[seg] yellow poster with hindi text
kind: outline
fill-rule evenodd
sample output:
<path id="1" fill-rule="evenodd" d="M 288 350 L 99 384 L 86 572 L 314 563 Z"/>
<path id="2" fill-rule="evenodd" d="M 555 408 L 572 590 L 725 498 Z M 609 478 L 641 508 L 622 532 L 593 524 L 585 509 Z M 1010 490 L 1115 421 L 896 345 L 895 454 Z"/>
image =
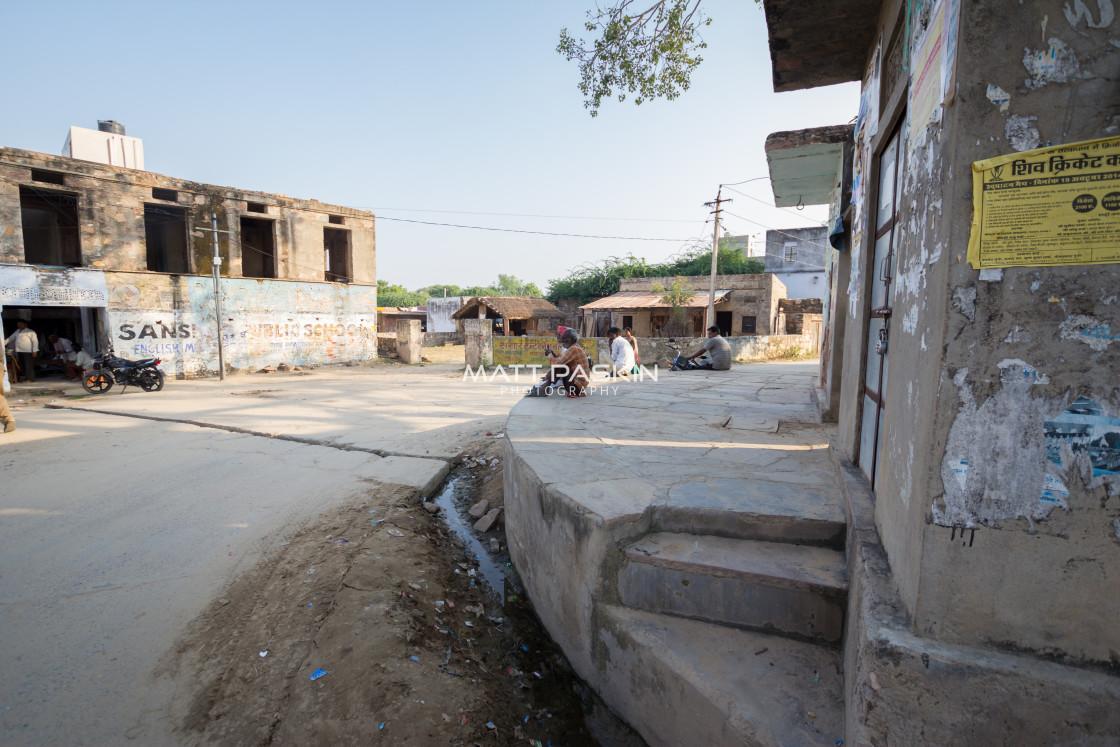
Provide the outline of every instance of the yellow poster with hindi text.
<path id="1" fill-rule="evenodd" d="M 973 163 L 974 214 L 967 258 L 974 269 L 1028 266 L 1082 265 L 1120 262 L 1120 136 L 1020 152 Z"/>

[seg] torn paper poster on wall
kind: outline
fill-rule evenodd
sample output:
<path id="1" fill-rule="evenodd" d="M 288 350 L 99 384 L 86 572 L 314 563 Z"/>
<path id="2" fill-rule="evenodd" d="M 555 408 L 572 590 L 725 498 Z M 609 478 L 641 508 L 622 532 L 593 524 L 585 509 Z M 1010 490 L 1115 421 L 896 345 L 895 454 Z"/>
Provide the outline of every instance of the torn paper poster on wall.
<path id="1" fill-rule="evenodd" d="M 998 106 L 1001 112 L 1007 113 L 1011 96 L 1001 88 L 989 83 L 987 91 L 987 97 L 994 105 Z"/>
<path id="2" fill-rule="evenodd" d="M 1069 463 L 1076 455 L 1084 454 L 1088 457 L 1094 476 L 1109 475 L 1120 475 L 1120 418 L 1107 415 L 1101 405 L 1090 399 L 1079 396 L 1060 416 L 1044 422 L 1047 458 L 1051 463 L 1061 466 Z"/>

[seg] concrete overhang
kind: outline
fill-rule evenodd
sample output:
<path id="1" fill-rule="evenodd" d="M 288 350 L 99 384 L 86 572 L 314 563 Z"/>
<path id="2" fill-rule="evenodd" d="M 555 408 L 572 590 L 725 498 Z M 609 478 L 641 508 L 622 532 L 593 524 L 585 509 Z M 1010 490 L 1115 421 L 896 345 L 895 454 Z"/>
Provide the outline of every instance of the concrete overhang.
<path id="1" fill-rule="evenodd" d="M 854 139 L 854 124 L 848 124 L 793 131 L 776 132 L 769 135 L 764 143 L 776 207 L 786 207 L 829 203 L 837 181 L 838 168 Z"/>
<path id="2" fill-rule="evenodd" d="M 861 80 L 877 27 L 881 0 L 762 0 L 768 29 L 768 42 L 771 54 L 774 91 L 781 92 Z"/>

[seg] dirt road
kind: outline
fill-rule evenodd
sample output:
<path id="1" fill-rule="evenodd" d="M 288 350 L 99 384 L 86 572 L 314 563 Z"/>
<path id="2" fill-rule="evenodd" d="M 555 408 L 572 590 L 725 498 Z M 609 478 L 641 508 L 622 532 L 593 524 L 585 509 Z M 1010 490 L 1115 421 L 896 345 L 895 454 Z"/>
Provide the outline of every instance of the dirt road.
<path id="1" fill-rule="evenodd" d="M 431 483 L 433 462 L 445 470 L 460 452 L 494 443 L 511 401 L 480 383 L 464 389 L 453 367 L 376 366 L 296 375 L 245 376 L 219 382 L 169 382 L 164 392 L 60 401 L 62 405 L 101 412 L 16 407 L 20 428 L 2 442 L 0 498 L 0 616 L 8 654 L 0 663 L 0 740 L 6 744 L 194 743 L 214 739 L 252 743 L 257 735 L 306 743 L 318 725 L 344 743 L 369 734 L 392 740 L 507 743 L 517 713 L 524 734 L 556 743 L 581 743 L 582 720 L 529 732 L 535 721 L 559 724 L 580 707 L 538 696 L 564 679 L 544 643 L 519 643 L 515 627 L 488 619 L 517 616 L 485 598 L 462 555 L 437 519 L 421 509 L 415 490 Z M 330 672 L 313 682 L 307 669 Z M 509 676 L 505 666 L 529 674 Z"/>

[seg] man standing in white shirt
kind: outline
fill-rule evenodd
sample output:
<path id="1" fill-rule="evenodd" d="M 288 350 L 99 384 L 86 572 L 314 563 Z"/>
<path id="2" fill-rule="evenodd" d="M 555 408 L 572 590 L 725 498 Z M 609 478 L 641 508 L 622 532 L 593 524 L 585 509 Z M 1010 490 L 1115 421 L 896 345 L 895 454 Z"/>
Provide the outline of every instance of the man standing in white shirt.
<path id="1" fill-rule="evenodd" d="M 633 345 L 621 335 L 621 330 L 617 327 L 611 327 L 608 331 L 608 337 L 612 362 L 611 376 L 627 375 L 631 373 L 635 367 L 635 358 Z"/>
<path id="2" fill-rule="evenodd" d="M 33 383 L 35 379 L 34 364 L 38 357 L 39 341 L 36 333 L 28 327 L 27 322 L 23 320 L 17 320 L 17 330 L 7 338 L 6 345 L 11 347 L 16 356 L 18 365 L 26 381 Z"/>

